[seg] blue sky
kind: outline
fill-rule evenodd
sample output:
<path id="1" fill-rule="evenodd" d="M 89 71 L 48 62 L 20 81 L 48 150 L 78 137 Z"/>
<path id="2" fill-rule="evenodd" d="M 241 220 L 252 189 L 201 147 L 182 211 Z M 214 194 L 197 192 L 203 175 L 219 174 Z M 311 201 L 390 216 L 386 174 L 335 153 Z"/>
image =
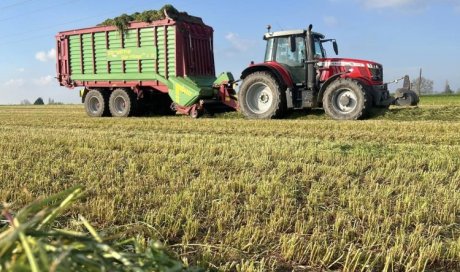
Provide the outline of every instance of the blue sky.
<path id="1" fill-rule="evenodd" d="M 171 3 L 178 9 L 203 18 L 206 23 L 214 28 L 216 72 L 231 71 L 238 77 L 251 60 L 262 61 L 265 47 L 262 38 L 267 24 L 271 24 L 274 30 L 302 29 L 311 23 L 316 31 L 338 40 L 340 51 L 339 56 L 373 60 L 383 64 L 387 82 L 407 74 L 415 78 L 421 66 L 424 70 L 424 76 L 435 81 L 435 90 L 443 90 L 447 79 L 454 90 L 460 89 L 460 0 L 305 0 L 301 1 L 247 0 L 222 1 L 218 0 L 170 0 L 166 2 L 143 0 L 94 0 L 1 0 L 0 5 L 0 57 L 0 104 L 15 104 L 26 98 L 32 102 L 38 97 L 69 103 L 79 103 L 78 91 L 59 87 L 55 79 L 54 36 L 60 31 L 93 26 L 109 17 L 150 9 L 158 9 L 166 3 Z M 332 49 L 328 47 L 331 57 Z"/>

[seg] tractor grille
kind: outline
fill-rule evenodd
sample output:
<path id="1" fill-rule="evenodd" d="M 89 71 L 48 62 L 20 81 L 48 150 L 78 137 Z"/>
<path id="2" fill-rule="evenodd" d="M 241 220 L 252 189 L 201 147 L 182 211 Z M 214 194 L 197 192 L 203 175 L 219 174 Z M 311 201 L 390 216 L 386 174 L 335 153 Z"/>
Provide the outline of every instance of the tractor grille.
<path id="1" fill-rule="evenodd" d="M 370 72 L 372 80 L 377 81 L 383 81 L 383 67 L 380 65 L 372 65 L 372 67 L 369 67 Z"/>

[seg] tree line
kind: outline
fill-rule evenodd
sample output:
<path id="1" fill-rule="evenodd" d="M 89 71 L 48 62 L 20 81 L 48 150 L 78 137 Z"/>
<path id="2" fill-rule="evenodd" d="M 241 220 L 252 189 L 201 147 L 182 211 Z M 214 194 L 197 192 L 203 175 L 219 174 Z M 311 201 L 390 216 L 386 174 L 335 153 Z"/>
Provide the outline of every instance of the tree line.
<path id="1" fill-rule="evenodd" d="M 35 103 L 31 103 L 29 100 L 25 99 L 20 102 L 20 105 L 45 105 L 43 98 L 39 97 L 33 102 Z M 49 98 L 47 104 L 50 105 L 61 105 L 64 103 L 60 102 L 57 102 L 53 99 Z"/>
<path id="2" fill-rule="evenodd" d="M 415 79 L 411 82 L 411 89 L 417 91 L 419 88 L 419 84 L 420 86 L 420 94 L 432 94 L 439 93 L 434 91 L 434 81 L 426 78 L 425 77 L 421 77 L 421 82 L 419 78 Z M 445 84 L 444 90 L 440 93 L 445 94 L 460 94 L 460 88 L 458 88 L 455 92 L 451 87 L 449 81 L 447 80 Z"/>

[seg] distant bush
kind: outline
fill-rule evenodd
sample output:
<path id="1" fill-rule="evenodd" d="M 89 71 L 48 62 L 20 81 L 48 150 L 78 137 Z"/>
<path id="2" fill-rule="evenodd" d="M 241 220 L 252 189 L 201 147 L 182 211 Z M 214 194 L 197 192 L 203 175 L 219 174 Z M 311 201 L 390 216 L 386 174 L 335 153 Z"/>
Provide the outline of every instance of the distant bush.
<path id="1" fill-rule="evenodd" d="M 48 100 L 48 105 L 62 105 L 65 103 L 59 102 L 53 101 L 55 100 L 50 98 Z"/>
<path id="2" fill-rule="evenodd" d="M 44 101 L 40 96 L 39 98 L 35 100 L 34 105 L 45 105 Z"/>

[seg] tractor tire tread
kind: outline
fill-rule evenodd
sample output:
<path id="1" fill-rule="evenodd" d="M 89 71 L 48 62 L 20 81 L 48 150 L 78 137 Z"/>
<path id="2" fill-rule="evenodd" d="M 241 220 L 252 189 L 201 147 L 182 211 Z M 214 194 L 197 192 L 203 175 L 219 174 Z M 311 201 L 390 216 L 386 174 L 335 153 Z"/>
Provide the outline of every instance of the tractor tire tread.
<path id="1" fill-rule="evenodd" d="M 284 89 L 275 77 L 271 73 L 267 72 L 254 72 L 245 78 L 238 94 L 238 100 L 240 104 L 240 108 L 245 117 L 249 119 L 275 119 L 282 118 L 285 114 L 287 110 L 286 93 Z M 262 82 L 272 89 L 275 101 L 271 109 L 267 112 L 260 114 L 251 111 L 245 101 L 246 101 L 245 96 L 250 86 L 258 82 Z"/>
<path id="2" fill-rule="evenodd" d="M 325 91 L 323 98 L 323 107 L 327 115 L 336 120 L 359 120 L 369 116 L 371 114 L 372 104 L 372 97 L 366 87 L 358 82 L 351 79 L 345 78 L 340 78 L 330 84 Z M 357 108 L 350 113 L 342 113 L 334 108 L 333 104 L 332 99 L 333 92 L 342 87 L 346 87 L 354 92 L 358 99 L 358 103 Z"/>
<path id="3" fill-rule="evenodd" d="M 127 89 L 122 88 L 118 88 L 118 89 L 113 90 L 111 94 L 110 93 L 109 104 L 110 113 L 115 117 L 131 117 L 136 115 L 137 113 L 138 107 L 137 98 L 135 93 Z M 127 102 L 129 103 L 128 106 L 127 112 L 126 112 L 122 114 L 118 113 L 115 108 L 115 97 L 119 95 L 121 95 L 125 97 Z"/>

